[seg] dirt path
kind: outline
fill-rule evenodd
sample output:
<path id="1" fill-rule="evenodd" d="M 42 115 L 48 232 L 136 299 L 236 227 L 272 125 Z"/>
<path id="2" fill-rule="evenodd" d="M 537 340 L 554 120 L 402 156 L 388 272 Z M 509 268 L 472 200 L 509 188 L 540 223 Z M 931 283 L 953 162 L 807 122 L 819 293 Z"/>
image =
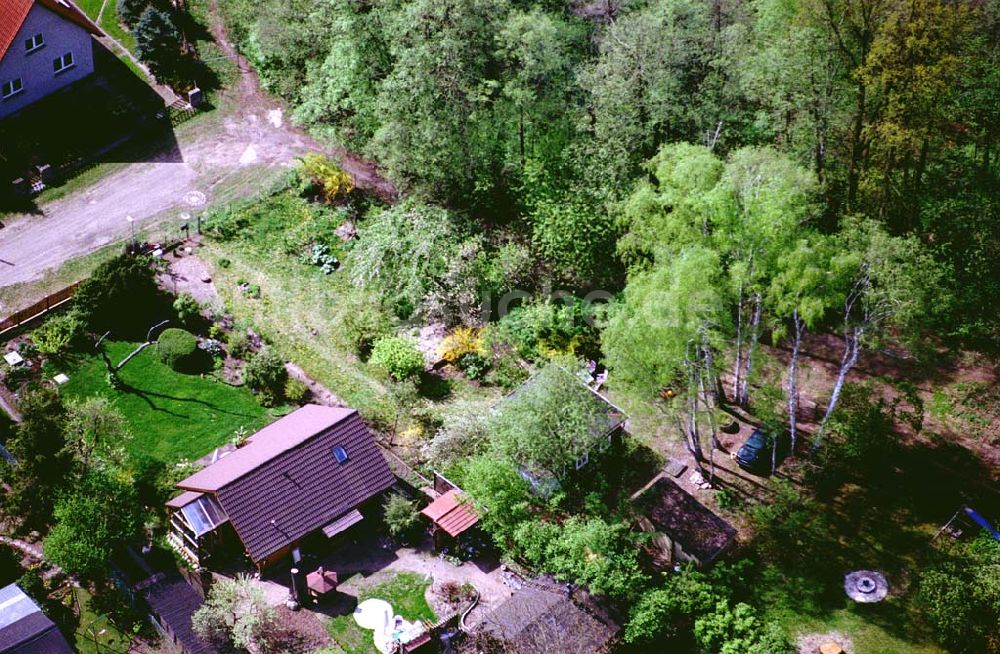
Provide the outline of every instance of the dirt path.
<path id="1" fill-rule="evenodd" d="M 38 214 L 5 217 L 0 237 L 0 286 L 35 280 L 48 269 L 127 237 L 133 225 L 125 219 L 130 215 L 138 228 L 156 218 L 163 218 L 173 212 L 194 212 L 210 203 L 220 192 L 247 194 L 260 190 L 254 182 L 261 170 L 292 166 L 297 158 L 310 151 L 325 151 L 321 145 L 302 131 L 290 125 L 279 102 L 262 93 L 255 73 L 228 41 L 217 17 L 211 29 L 221 48 L 238 63 L 241 75 L 237 86 L 226 93 L 221 121 L 210 116 L 202 120 L 222 122 L 208 131 L 194 124 L 176 144 L 167 142 L 142 161 L 131 164 L 72 195 L 40 206 Z M 396 197 L 396 189 L 379 175 L 374 166 L 340 149 L 328 150 L 356 180 L 359 187 L 372 189 L 387 197 Z"/>
<path id="2" fill-rule="evenodd" d="M 280 103 L 263 93 L 258 77 L 247 59 L 241 55 L 229 40 L 224 24 L 219 16 L 217 0 L 212 0 L 211 7 L 213 18 L 210 30 L 214 39 L 226 56 L 235 62 L 240 72 L 239 90 L 241 111 L 250 111 L 265 115 L 272 124 L 281 124 L 287 133 L 296 135 L 313 150 L 324 151 L 323 147 L 301 130 L 285 123 L 282 107 Z M 399 194 L 394 185 L 382 176 L 374 165 L 343 148 L 338 147 L 324 149 L 339 160 L 342 168 L 354 177 L 357 186 L 373 190 L 380 195 L 387 198 L 394 198 Z"/>
<path id="3" fill-rule="evenodd" d="M 3 543 L 18 550 L 35 561 L 40 562 L 44 561 L 44 554 L 41 548 L 36 545 L 22 540 L 0 535 L 0 543 Z M 42 577 L 46 579 L 62 574 L 62 570 L 58 566 L 50 565 L 48 569 L 43 572 Z"/>

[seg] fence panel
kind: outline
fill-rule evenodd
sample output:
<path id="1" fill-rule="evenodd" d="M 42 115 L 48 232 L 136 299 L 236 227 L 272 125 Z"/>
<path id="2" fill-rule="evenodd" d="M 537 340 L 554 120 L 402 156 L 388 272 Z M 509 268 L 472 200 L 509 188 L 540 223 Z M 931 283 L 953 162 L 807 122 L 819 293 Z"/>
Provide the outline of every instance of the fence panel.
<path id="1" fill-rule="evenodd" d="M 13 314 L 0 322 L 0 336 L 36 318 L 61 305 L 73 297 L 77 288 L 81 282 L 79 281 L 45 297 L 39 301 Z"/>

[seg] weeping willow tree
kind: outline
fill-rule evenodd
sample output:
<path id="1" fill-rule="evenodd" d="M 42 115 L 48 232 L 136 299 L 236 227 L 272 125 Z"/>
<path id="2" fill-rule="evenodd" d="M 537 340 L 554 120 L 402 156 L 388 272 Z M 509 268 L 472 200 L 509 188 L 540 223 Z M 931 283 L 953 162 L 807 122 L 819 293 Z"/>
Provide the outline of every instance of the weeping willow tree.
<path id="1" fill-rule="evenodd" d="M 705 460 L 702 428 L 707 424 L 713 448 L 718 446 L 714 416 L 718 404 L 718 349 L 725 340 L 730 325 L 718 255 L 705 248 L 691 247 L 668 263 L 637 274 L 629 282 L 623 302 L 614 307 L 603 341 L 607 361 L 617 383 L 638 399 L 661 398 L 657 405 L 676 422 L 688 449 L 699 464 Z"/>

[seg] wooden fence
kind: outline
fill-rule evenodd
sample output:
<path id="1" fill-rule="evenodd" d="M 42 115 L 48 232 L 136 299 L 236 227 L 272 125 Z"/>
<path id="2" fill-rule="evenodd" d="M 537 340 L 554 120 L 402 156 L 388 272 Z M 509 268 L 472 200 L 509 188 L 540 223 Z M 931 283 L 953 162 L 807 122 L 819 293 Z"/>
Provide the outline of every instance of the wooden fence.
<path id="1" fill-rule="evenodd" d="M 8 333 L 60 306 L 70 300 L 81 282 L 79 281 L 46 297 L 32 305 L 13 314 L 0 322 L 0 338 Z"/>

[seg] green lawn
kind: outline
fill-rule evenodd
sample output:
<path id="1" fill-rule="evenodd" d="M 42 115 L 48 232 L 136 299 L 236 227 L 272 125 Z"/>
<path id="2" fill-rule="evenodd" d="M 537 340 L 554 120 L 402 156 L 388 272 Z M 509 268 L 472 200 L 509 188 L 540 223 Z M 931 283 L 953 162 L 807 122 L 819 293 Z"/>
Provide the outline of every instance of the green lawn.
<path id="1" fill-rule="evenodd" d="M 77 651 L 81 654 L 105 654 L 113 652 L 129 652 L 132 640 L 129 636 L 121 632 L 104 616 L 93 613 L 89 607 L 91 596 L 85 588 L 75 588 L 74 592 L 80 607 L 80 618 L 78 626 L 72 637 Z"/>
<path id="2" fill-rule="evenodd" d="M 286 191 L 267 197 L 237 212 L 242 226 L 231 240 L 205 239 L 198 255 L 214 267 L 213 280 L 228 309 L 237 319 L 252 325 L 291 360 L 378 426 L 403 432 L 409 425 L 408 411 L 412 406 L 400 406 L 390 386 L 380 374 L 358 358 L 343 338 L 340 315 L 350 306 L 378 301 L 351 281 L 350 256 L 337 251 L 345 265 L 331 275 L 325 275 L 316 267 L 303 262 L 303 253 L 308 252 L 309 244 L 337 226 L 338 218 Z M 415 400 L 415 404 L 442 405 L 460 398 L 499 397 L 496 389 L 473 386 L 462 379 L 449 384 L 447 397 Z M 240 281 L 259 286 L 260 298 L 240 291 Z"/>
<path id="3" fill-rule="evenodd" d="M 855 654 L 946 654 L 945 650 L 933 644 L 924 642 L 914 642 L 910 634 L 905 633 L 893 633 L 897 624 L 890 616 L 886 621 L 882 618 L 893 611 L 893 604 L 887 603 L 887 610 L 871 607 L 858 607 L 851 609 L 836 610 L 821 618 L 812 618 L 790 614 L 773 614 L 769 616 L 779 621 L 793 637 L 803 634 L 824 633 L 835 631 L 850 637 L 853 641 Z M 875 608 L 867 615 L 862 615 L 862 608 Z"/>
<path id="4" fill-rule="evenodd" d="M 109 398 L 131 423 L 134 438 L 130 448 L 134 453 L 145 453 L 167 462 L 200 457 L 231 438 L 234 431 L 241 426 L 252 432 L 270 422 L 274 417 L 260 406 L 248 390 L 230 386 L 209 375 L 187 375 L 175 372 L 157 359 L 154 346 L 143 351 L 120 371 L 119 376 L 127 386 L 124 390 L 115 390 L 108 384 L 105 365 L 97 355 L 85 355 L 62 367 L 71 379 L 61 390 L 65 397 L 82 398 L 99 395 Z M 109 342 L 106 348 L 112 361 L 118 363 L 133 350 L 135 344 L 126 342 Z"/>
<path id="5" fill-rule="evenodd" d="M 391 605 L 394 613 L 409 621 L 435 621 L 437 616 L 426 601 L 425 592 L 432 582 L 417 573 L 398 573 L 388 579 L 363 587 L 358 594 L 359 603 L 370 598 L 383 599 Z M 373 642 L 373 632 L 359 627 L 351 614 L 333 617 L 327 622 L 327 629 L 331 636 L 347 654 L 379 654 Z"/>
<path id="6" fill-rule="evenodd" d="M 97 20 L 101 8 L 105 0 L 77 0 L 76 5 L 92 20 Z M 115 0 L 107 0 L 111 4 L 116 4 Z"/>
<path id="7" fill-rule="evenodd" d="M 116 0 L 109 0 L 101 17 L 100 26 L 106 33 L 120 43 L 130 51 L 134 53 L 136 45 L 135 40 L 131 33 L 127 32 L 123 27 L 118 19 L 117 4 Z"/>

